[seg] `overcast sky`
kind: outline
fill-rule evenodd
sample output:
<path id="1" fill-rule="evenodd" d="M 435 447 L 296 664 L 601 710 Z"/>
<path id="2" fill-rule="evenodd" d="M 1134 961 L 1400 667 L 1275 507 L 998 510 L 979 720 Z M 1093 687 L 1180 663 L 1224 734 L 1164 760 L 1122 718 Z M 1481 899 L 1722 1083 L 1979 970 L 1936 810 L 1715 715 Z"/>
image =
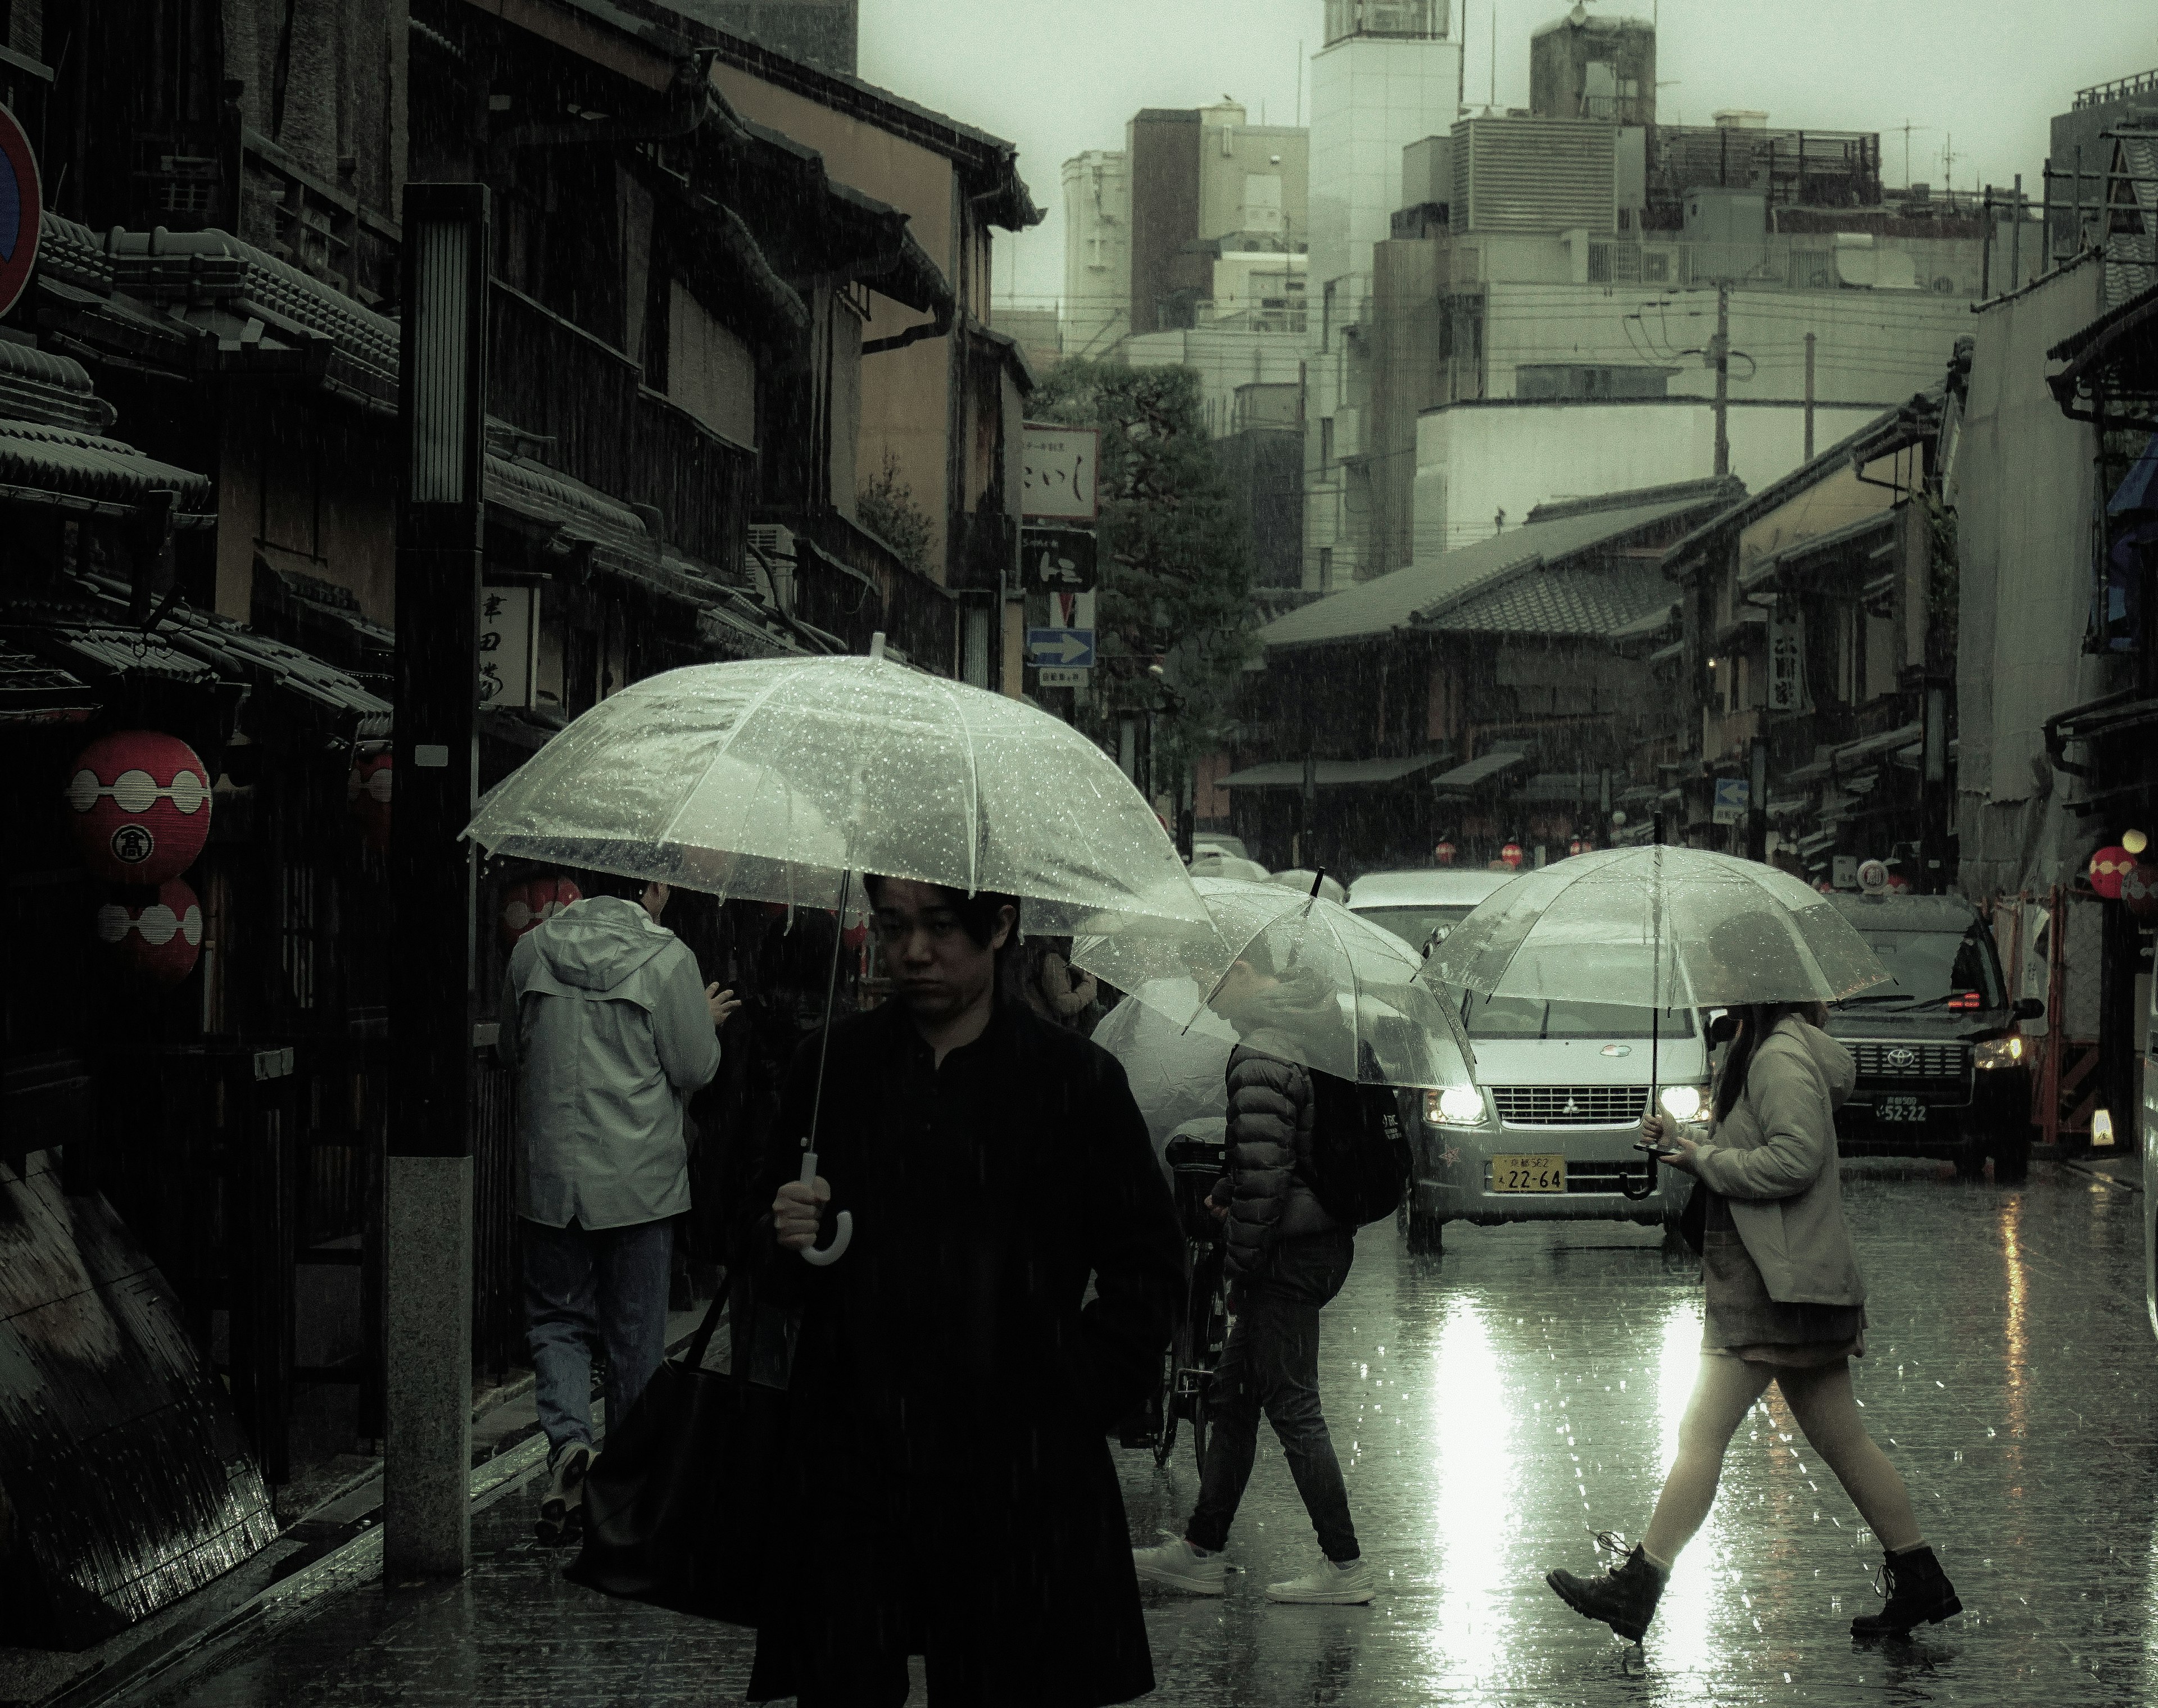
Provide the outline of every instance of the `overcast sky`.
<path id="1" fill-rule="evenodd" d="M 1910 178 L 1941 186 L 1943 147 L 1953 137 L 1954 184 L 2008 183 L 2020 170 L 2035 195 L 2052 116 L 2068 108 L 2076 89 L 2158 67 L 2158 0 L 1660 0 L 1659 72 L 1662 120 L 1701 124 L 1719 107 L 1765 109 L 1773 125 L 1882 132 L 1887 182 L 1903 181 L 1904 121 L 1913 123 Z M 1195 107 L 1231 95 L 1274 124 L 1295 121 L 1298 58 L 1318 49 L 1323 0 L 861 0 L 861 75 L 1017 143 L 1021 171 L 1049 218 L 1023 237 L 998 234 L 997 295 L 1051 298 L 1062 288 L 1061 166 L 1087 148 L 1121 148 L 1127 120 L 1142 106 Z M 1496 99 L 1501 106 L 1526 105 L 1530 32 L 1567 9 L 1566 0 L 1497 0 Z M 1466 79 L 1471 101 L 1486 99 L 1494 72 L 1492 0 L 1468 0 Z M 1595 11 L 1649 16 L 1649 0 L 1603 0 Z"/>

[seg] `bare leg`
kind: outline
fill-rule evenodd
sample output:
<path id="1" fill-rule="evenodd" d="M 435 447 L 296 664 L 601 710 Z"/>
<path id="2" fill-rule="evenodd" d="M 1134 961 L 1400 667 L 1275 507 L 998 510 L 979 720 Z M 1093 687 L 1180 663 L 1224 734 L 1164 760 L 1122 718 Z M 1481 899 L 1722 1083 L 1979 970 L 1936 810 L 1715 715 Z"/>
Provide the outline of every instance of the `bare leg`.
<path id="1" fill-rule="evenodd" d="M 1722 1458 L 1732 1433 L 1776 1375 L 1774 1370 L 1733 1357 L 1703 1355 L 1697 1381 L 1680 1428 L 1679 1453 L 1665 1484 L 1642 1545 L 1650 1563 L 1666 1571 L 1705 1520 L 1715 1498 Z"/>
<path id="2" fill-rule="evenodd" d="M 1897 1472 L 1866 1431 L 1855 1401 L 1848 1361 L 1830 1365 L 1777 1372 L 1778 1383 L 1807 1440 L 1835 1474 L 1885 1551 L 1892 1555 L 1921 1545 L 1923 1538 L 1905 1484 Z"/>

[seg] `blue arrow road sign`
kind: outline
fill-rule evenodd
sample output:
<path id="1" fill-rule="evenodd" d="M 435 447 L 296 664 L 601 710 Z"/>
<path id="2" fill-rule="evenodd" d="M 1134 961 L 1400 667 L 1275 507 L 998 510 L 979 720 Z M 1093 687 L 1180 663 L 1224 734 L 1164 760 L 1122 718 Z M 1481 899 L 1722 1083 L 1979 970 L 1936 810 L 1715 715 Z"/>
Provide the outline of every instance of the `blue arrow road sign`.
<path id="1" fill-rule="evenodd" d="M 1095 631 L 1090 629 L 1031 628 L 1027 631 L 1028 652 L 1035 663 L 1069 668 L 1091 668 L 1094 664 Z"/>

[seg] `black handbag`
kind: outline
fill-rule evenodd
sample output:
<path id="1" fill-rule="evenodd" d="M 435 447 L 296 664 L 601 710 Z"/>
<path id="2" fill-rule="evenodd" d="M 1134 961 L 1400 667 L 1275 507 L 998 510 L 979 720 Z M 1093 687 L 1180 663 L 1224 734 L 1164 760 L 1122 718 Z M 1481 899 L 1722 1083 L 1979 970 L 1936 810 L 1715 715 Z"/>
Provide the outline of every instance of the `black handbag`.
<path id="1" fill-rule="evenodd" d="M 705 1370 L 703 1361 L 734 1280 L 729 1274 L 683 1357 L 663 1364 L 618 1425 L 611 1419 L 603 1451 L 594 1459 L 585 1484 L 582 1548 L 565 1576 L 602 1592 L 738 1624 L 756 1625 L 767 1545 L 767 1504 L 785 1391 L 751 1380 L 738 1347 L 733 1374 Z"/>
<path id="2" fill-rule="evenodd" d="M 1693 1183 L 1676 1225 L 1680 1236 L 1690 1250 L 1698 1256 L 1703 1252 L 1705 1242 L 1705 1220 L 1707 1189 L 1697 1178 Z"/>

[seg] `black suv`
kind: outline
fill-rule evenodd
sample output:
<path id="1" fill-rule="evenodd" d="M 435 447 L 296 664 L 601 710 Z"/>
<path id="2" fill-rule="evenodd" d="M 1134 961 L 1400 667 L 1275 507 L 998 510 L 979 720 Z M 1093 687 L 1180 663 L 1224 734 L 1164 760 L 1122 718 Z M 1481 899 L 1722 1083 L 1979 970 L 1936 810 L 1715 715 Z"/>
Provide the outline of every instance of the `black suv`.
<path id="1" fill-rule="evenodd" d="M 1862 896 L 1837 894 L 1830 900 L 1879 957 L 1892 979 L 1831 1007 L 1828 1030 L 1851 1050 L 1857 1063 L 1857 1085 L 1836 1120 L 1843 1153 L 1949 1157 L 1964 1179 L 1979 1178 L 1990 1155 L 1998 1182 L 2021 1182 L 2027 1174 L 2032 1091 L 2028 1051 L 2017 1023 L 2043 1015 L 2044 1004 L 2035 999 L 2009 1000 L 1992 936 L 1970 903 L 1959 897 Z"/>

